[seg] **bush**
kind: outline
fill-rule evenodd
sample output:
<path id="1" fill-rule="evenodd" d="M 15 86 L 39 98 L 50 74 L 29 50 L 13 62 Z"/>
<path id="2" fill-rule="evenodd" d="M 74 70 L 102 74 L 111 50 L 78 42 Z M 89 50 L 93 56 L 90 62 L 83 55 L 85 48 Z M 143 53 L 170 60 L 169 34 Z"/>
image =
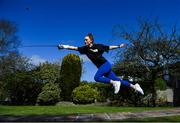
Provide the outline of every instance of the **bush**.
<path id="1" fill-rule="evenodd" d="M 99 102 L 106 102 L 108 98 L 110 98 L 113 94 L 114 96 L 114 89 L 111 84 L 97 83 L 96 81 L 95 83 L 91 83 L 90 86 L 94 89 L 98 90 L 99 94 L 99 96 L 97 100 Z"/>
<path id="2" fill-rule="evenodd" d="M 8 97 L 12 105 L 32 105 L 36 104 L 36 102 L 38 95 L 41 91 L 42 87 L 42 84 L 34 81 L 34 78 L 32 76 L 32 72 L 18 72 L 14 74 L 10 74 L 6 76 L 6 80 L 5 78 L 4 81 L 5 83 L 6 81 L 5 90 L 7 94 L 7 99 Z"/>
<path id="3" fill-rule="evenodd" d="M 74 89 L 75 88 L 79 86 L 81 76 L 82 68 L 80 57 L 74 54 L 68 54 L 68 55 L 64 57 L 62 62 L 60 74 L 60 81 L 59 79 L 60 86 L 62 91 L 61 96 L 62 97 L 64 101 L 69 101 L 71 100 L 71 96 L 72 92 Z"/>
<path id="4" fill-rule="evenodd" d="M 108 99 L 109 101 L 109 99 L 113 94 L 114 96 L 114 89 L 111 84 L 107 84 L 96 82 L 92 82 L 82 81 L 80 84 L 80 86 L 87 85 L 94 89 L 98 91 L 99 93 L 97 100 L 99 102 L 106 102 Z"/>
<path id="5" fill-rule="evenodd" d="M 46 83 L 42 89 L 42 91 L 38 96 L 37 103 L 40 105 L 53 105 L 59 101 L 60 99 L 60 93 L 61 91 L 58 85 L 59 84 L 51 83 L 47 83 L 47 85 Z"/>
<path id="6" fill-rule="evenodd" d="M 41 64 L 37 67 L 37 73 L 40 77 L 40 78 L 44 83 L 49 82 L 54 82 L 58 79 L 60 71 L 60 65 L 56 63 L 50 63 L 46 62 Z"/>
<path id="7" fill-rule="evenodd" d="M 168 87 L 166 87 L 166 82 L 161 78 L 157 78 L 155 81 L 155 86 L 156 90 L 164 90 Z"/>
<path id="8" fill-rule="evenodd" d="M 98 98 L 99 92 L 96 90 L 87 85 L 83 85 L 85 86 L 80 86 L 74 89 L 72 93 L 72 99 L 75 104 L 87 104 L 94 103 L 97 98 Z"/>

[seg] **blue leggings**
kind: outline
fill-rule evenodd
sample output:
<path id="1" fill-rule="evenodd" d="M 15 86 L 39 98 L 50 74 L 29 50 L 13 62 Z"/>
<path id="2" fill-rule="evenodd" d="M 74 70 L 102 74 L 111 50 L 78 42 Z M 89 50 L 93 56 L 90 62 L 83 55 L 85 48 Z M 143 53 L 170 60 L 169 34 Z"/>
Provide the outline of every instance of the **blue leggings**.
<path id="1" fill-rule="evenodd" d="M 128 81 L 122 80 L 115 75 L 115 73 L 111 70 L 112 66 L 111 65 L 108 61 L 106 62 L 102 65 L 100 66 L 94 77 L 94 80 L 98 82 L 109 83 L 110 83 L 110 80 L 119 81 L 124 85 L 130 87 L 130 83 Z"/>

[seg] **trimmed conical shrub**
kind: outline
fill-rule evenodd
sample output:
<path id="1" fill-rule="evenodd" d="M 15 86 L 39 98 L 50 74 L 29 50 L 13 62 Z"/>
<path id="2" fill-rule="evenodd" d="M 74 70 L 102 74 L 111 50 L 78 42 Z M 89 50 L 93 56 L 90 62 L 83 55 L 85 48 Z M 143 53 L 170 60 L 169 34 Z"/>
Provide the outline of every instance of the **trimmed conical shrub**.
<path id="1" fill-rule="evenodd" d="M 81 62 L 80 57 L 74 54 L 70 54 L 66 55 L 63 59 L 61 67 L 60 76 L 60 85 L 62 92 L 61 91 L 61 96 L 64 101 L 69 101 L 71 100 L 71 96 L 73 89 L 79 86 L 80 82 L 81 74 L 82 70 L 82 66 Z"/>

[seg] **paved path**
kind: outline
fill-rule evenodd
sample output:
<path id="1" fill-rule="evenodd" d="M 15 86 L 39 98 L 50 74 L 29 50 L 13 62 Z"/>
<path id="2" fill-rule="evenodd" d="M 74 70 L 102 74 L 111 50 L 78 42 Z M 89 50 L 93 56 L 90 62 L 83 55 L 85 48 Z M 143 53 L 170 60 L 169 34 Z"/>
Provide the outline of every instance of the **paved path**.
<path id="1" fill-rule="evenodd" d="M 55 116 L 20 116 L 0 116 L 0 122 L 12 122 L 16 121 L 21 122 L 47 122 L 66 121 L 120 121 L 125 119 L 134 118 L 154 117 L 168 116 L 179 115 L 180 115 L 180 108 L 175 108 L 177 109 L 159 110 L 150 111 L 138 112 L 128 112 L 110 113 L 100 113 L 88 114 L 70 115 L 63 116 L 59 115 Z"/>

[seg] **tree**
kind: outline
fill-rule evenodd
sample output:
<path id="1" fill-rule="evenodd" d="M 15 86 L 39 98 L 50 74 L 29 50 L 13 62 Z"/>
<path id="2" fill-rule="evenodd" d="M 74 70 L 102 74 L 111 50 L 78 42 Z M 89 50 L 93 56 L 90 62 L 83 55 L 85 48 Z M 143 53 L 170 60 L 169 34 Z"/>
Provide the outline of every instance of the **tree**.
<path id="1" fill-rule="evenodd" d="M 9 74 L 5 77 L 3 81 L 5 82 L 5 89 L 7 94 L 8 92 L 8 96 L 11 102 L 11 104 L 16 105 L 33 105 L 35 104 L 39 93 L 40 93 L 42 86 L 42 84 L 38 82 L 35 82 L 35 78 L 31 75 L 33 74 L 30 70 L 29 72 L 25 71 L 21 71 L 11 74 Z"/>
<path id="2" fill-rule="evenodd" d="M 20 42 L 17 35 L 16 36 L 17 30 L 17 26 L 13 22 L 6 20 L 2 20 L 1 18 L 0 23 L 0 77 L 1 75 L 0 79 L 4 74 L 8 73 L 12 73 L 17 68 L 16 64 L 18 64 L 18 60 L 21 59 L 19 56 L 17 48 L 20 44 Z M 20 67 L 20 63 L 19 65 L 18 67 Z"/>
<path id="3" fill-rule="evenodd" d="M 131 79 L 128 77 L 131 77 L 135 79 L 141 78 L 141 80 L 144 80 L 146 76 L 145 75 L 145 74 L 147 71 L 146 67 L 144 65 L 140 64 L 139 63 L 135 61 L 131 61 L 124 60 L 120 62 L 118 61 L 117 60 L 113 66 L 113 70 L 117 75 L 121 76 L 125 79 Z"/>
<path id="4" fill-rule="evenodd" d="M 71 99 L 71 94 L 74 88 L 78 87 L 79 85 L 81 76 L 82 68 L 80 57 L 74 54 L 69 54 L 67 55 L 63 58 L 63 59 L 61 67 L 60 76 L 60 81 L 59 79 L 61 90 L 62 90 L 61 97 L 66 101 L 70 101 Z"/>
<path id="5" fill-rule="evenodd" d="M 29 63 L 29 59 L 25 57 L 18 55 L 20 54 L 14 53 L 10 53 L 9 55 L 5 56 L 1 56 L 0 61 L 0 81 L 1 85 L 0 96 L 0 100 L 4 100 L 5 98 L 9 97 L 9 94 L 7 92 L 8 89 L 6 85 L 7 84 L 6 80 L 10 77 L 17 75 L 17 73 L 22 72 L 26 72 L 30 71 L 33 66 L 33 65 Z M 11 86 L 13 86 L 13 84 L 8 85 Z M 12 93 L 14 93 L 13 91 Z"/>
<path id="6" fill-rule="evenodd" d="M 17 50 L 18 45 L 19 47 L 20 42 L 17 36 L 16 35 L 17 29 L 16 25 L 12 22 L 8 21 L 9 20 L 0 19 L 0 81 L 1 85 L 0 94 L 0 100 L 6 98 L 7 95 L 5 93 L 5 84 L 3 80 L 8 73 L 13 73 L 15 69 L 16 69 L 14 64 L 17 63 L 19 63 L 15 61 L 19 61 L 17 59 L 17 55 L 19 59 L 19 56 Z"/>
<path id="7" fill-rule="evenodd" d="M 17 50 L 17 48 L 20 44 L 20 42 L 17 35 L 16 36 L 17 30 L 17 26 L 15 25 L 16 24 L 10 21 L 1 19 L 0 22 L 0 56 L 3 56 L 8 54 L 12 52 L 16 52 Z"/>
<path id="8" fill-rule="evenodd" d="M 12 52 L 6 56 L 1 56 L 0 59 L 0 76 L 3 76 L 9 73 L 14 73 L 18 71 L 22 71 L 20 70 L 26 71 L 31 70 L 34 66 L 30 63 L 28 58 L 20 55 L 21 54 L 19 54 L 15 52 Z"/>
<path id="9" fill-rule="evenodd" d="M 153 99 L 152 98 L 154 107 L 155 105 L 156 95 L 155 84 L 155 80 L 161 75 L 164 68 L 167 68 L 167 64 L 177 63 L 176 62 L 180 60 L 180 55 L 179 51 L 180 47 L 180 35 L 178 31 L 177 32 L 177 27 L 176 25 L 169 29 L 170 28 L 166 29 L 156 20 L 152 20 L 154 21 L 140 19 L 138 25 L 138 26 L 135 31 L 133 30 L 129 30 L 119 25 L 116 26 L 113 31 L 114 36 L 117 36 L 125 39 L 131 42 L 133 45 L 128 48 L 127 49 L 124 53 L 124 59 L 126 59 L 126 61 L 134 61 L 138 62 L 146 67 L 146 71 L 150 73 L 147 79 L 149 79 L 151 83 L 149 84 L 151 85 L 149 89 L 151 91 Z"/>
<path id="10" fill-rule="evenodd" d="M 113 71 L 124 80 L 126 80 L 130 81 L 130 83 L 134 84 L 139 83 L 143 89 L 145 95 L 149 93 L 150 93 L 149 86 L 151 86 L 147 79 L 146 79 L 149 75 L 145 66 L 135 61 L 131 61 L 124 60 L 122 61 L 117 61 L 113 66 Z M 118 105 L 124 105 L 129 106 L 127 105 L 139 106 L 143 104 L 142 96 L 139 95 L 141 94 L 135 94 L 137 93 L 128 88 L 122 85 L 121 88 L 121 90 L 118 96 L 115 96 L 114 100 L 117 100 Z"/>
<path id="11" fill-rule="evenodd" d="M 34 77 L 30 75 L 34 73 L 31 71 L 34 66 L 35 65 L 30 64 L 29 59 L 20 55 L 18 51 L 18 47 L 19 47 L 21 42 L 20 41 L 17 35 L 17 31 L 18 31 L 17 25 L 13 22 L 6 20 L 1 19 L 0 22 L 0 81 L 1 85 L 0 96 L 0 100 L 4 100 L 6 98 L 10 98 L 13 103 L 16 104 L 22 104 L 29 103 L 33 104 L 36 99 L 38 91 L 39 91 L 41 87 L 40 86 L 38 82 L 35 82 L 35 78 Z M 33 92 L 31 91 L 34 90 Z"/>
<path id="12" fill-rule="evenodd" d="M 39 77 L 39 80 L 40 78 L 42 82 L 45 83 L 51 82 L 54 83 L 56 82 L 60 75 L 60 64 L 56 63 L 50 63 L 46 62 L 44 63 L 43 63 L 38 66 L 37 66 L 36 70 Z"/>
<path id="13" fill-rule="evenodd" d="M 173 105 L 176 106 L 180 106 L 180 78 L 179 80 L 180 72 L 180 61 L 174 64 L 169 65 L 168 69 L 169 67 L 169 73 L 167 74 L 170 74 L 170 77 L 167 77 L 167 79 L 170 79 L 168 83 L 168 86 L 169 84 L 172 88 L 173 86 Z"/>
<path id="14" fill-rule="evenodd" d="M 58 83 L 56 83 L 59 78 L 60 72 L 60 65 L 57 63 L 50 63 L 46 62 L 42 64 L 41 64 L 34 69 L 35 73 L 34 71 L 34 76 L 35 76 L 37 81 L 39 81 L 39 82 L 44 84 L 44 85 L 41 92 L 38 96 L 37 103 L 41 105 L 54 105 L 58 100 L 59 102 L 60 97 L 60 93 L 61 91 Z"/>

